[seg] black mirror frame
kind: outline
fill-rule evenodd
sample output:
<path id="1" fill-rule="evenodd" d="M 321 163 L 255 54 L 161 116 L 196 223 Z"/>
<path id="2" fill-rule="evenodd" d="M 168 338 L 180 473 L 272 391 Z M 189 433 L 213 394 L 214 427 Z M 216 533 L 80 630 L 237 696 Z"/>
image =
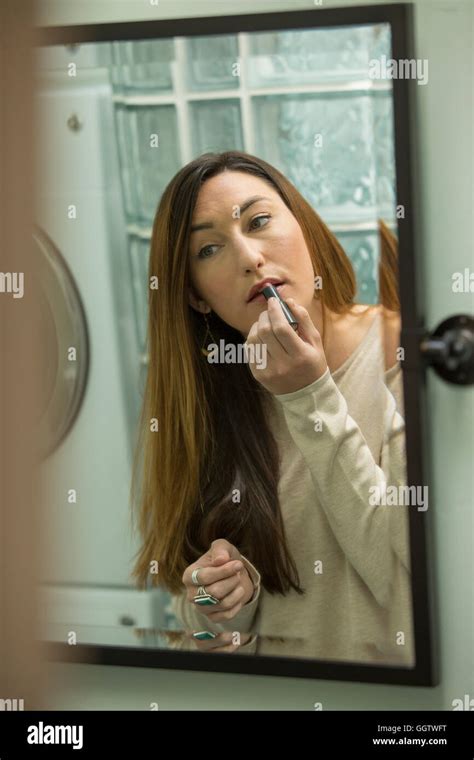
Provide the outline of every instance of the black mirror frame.
<path id="1" fill-rule="evenodd" d="M 409 510 L 413 613 L 415 644 L 415 667 L 407 668 L 296 658 L 225 654 L 211 654 L 83 644 L 72 647 L 66 644 L 45 642 L 46 656 L 51 660 L 109 665 L 264 675 L 421 686 L 436 686 L 439 682 L 436 632 L 438 620 L 435 605 L 435 574 L 432 514 L 433 505 L 430 499 L 430 508 L 424 512 Z M 408 485 L 421 486 L 433 479 L 428 477 L 428 417 L 426 411 L 426 368 L 419 345 L 426 332 L 424 319 L 422 261 L 420 256 L 415 257 L 415 244 L 419 249 L 419 230 L 415 230 L 414 219 L 419 218 L 418 209 L 419 190 L 417 166 L 413 162 L 418 157 L 417 143 L 416 84 L 413 80 L 393 79 L 397 205 L 405 208 L 405 219 L 398 219 L 399 253 L 399 287 L 402 319 L 401 344 L 405 351 L 403 374 L 406 432 L 407 479 Z M 55 27 L 36 27 L 35 46 L 204 35 L 386 23 L 390 23 L 392 38 L 392 59 L 414 59 L 414 7 L 412 3 L 392 4 L 268 13 Z"/>

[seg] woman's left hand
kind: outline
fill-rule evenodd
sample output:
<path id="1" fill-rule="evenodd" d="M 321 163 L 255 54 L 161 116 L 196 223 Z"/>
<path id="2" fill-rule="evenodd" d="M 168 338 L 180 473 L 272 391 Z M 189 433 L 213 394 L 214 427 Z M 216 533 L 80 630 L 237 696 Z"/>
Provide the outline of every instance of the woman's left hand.
<path id="1" fill-rule="evenodd" d="M 258 321 L 253 324 L 246 339 L 246 345 L 256 344 L 260 343 L 266 345 L 266 368 L 259 367 L 255 359 L 259 355 L 257 351 L 253 354 L 251 349 L 248 353 L 249 367 L 254 377 L 269 391 L 274 394 L 290 393 L 310 385 L 324 374 L 328 366 L 322 344 L 321 335 L 314 325 L 306 309 L 290 298 L 285 300 L 299 323 L 297 332 L 291 327 L 285 317 L 278 301 L 274 296 L 267 301 L 267 309 L 260 314 Z"/>

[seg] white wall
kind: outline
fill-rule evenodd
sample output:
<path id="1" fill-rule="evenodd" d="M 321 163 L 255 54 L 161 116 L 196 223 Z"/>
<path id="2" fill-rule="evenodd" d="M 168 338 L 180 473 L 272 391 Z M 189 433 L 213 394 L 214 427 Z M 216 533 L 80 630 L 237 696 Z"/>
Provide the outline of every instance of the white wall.
<path id="1" fill-rule="evenodd" d="M 434 512 L 441 633 L 441 685 L 432 689 L 268 677 L 55 664 L 53 671 L 58 689 L 54 702 L 62 709 L 148 709 L 150 701 L 157 701 L 162 709 L 311 709 L 316 700 L 328 709 L 397 709 L 451 709 L 453 699 L 474 694 L 473 611 L 473 483 L 472 474 L 474 414 L 473 390 L 450 387 L 430 375 L 428 385 L 431 420 L 431 449 L 434 480 L 430 485 Z M 433 329 L 441 319 L 454 313 L 473 312 L 473 295 L 457 295 L 451 291 L 451 274 L 473 266 L 473 149 L 472 145 L 473 103 L 473 2 L 454 0 L 416 0 L 416 55 L 429 60 L 429 85 L 417 88 L 419 103 L 418 151 L 421 176 L 419 255 L 423 257 L 425 273 L 426 325 Z M 77 0 L 73 5 L 55 0 L 42 1 L 41 25 L 56 25 L 207 15 L 214 15 L 314 8 L 313 2 L 245 0 L 160 0 L 157 8 L 144 1 Z M 323 8 L 359 5 L 362 1 L 333 2 L 325 0 Z"/>

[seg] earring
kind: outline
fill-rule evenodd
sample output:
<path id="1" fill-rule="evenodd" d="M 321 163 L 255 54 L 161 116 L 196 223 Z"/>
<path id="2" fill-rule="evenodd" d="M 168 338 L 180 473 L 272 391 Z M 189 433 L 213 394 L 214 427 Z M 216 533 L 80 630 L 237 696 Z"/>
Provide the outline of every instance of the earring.
<path id="1" fill-rule="evenodd" d="M 208 335 L 215 345 L 216 341 L 210 330 L 208 317 L 207 313 L 204 313 L 204 317 L 206 324 L 206 332 L 203 343 L 201 347 L 201 351 L 203 355 L 207 358 L 210 353 L 206 347 L 208 344 Z"/>

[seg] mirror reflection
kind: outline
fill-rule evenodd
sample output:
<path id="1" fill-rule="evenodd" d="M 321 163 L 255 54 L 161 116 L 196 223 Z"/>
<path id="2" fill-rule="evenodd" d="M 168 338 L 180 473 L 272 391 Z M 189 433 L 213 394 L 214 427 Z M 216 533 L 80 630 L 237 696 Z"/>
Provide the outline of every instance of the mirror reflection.
<path id="1" fill-rule="evenodd" d="M 74 338 L 59 346 L 53 318 L 44 319 L 44 329 L 57 351 L 55 386 L 79 375 L 88 381 L 66 436 L 50 445 L 42 466 L 48 518 L 56 536 L 43 569 L 44 637 L 50 640 L 206 652 L 414 666 L 408 514 L 411 492 L 407 487 L 398 280 L 397 209 L 391 81 L 370 78 L 370 60 L 391 56 L 390 25 L 373 25 L 61 46 L 38 49 L 40 133 L 38 227 L 66 262 L 83 308 L 76 310 L 76 333 L 89 336 L 88 352 Z M 51 410 L 45 403 L 43 424 L 47 429 Z"/>

